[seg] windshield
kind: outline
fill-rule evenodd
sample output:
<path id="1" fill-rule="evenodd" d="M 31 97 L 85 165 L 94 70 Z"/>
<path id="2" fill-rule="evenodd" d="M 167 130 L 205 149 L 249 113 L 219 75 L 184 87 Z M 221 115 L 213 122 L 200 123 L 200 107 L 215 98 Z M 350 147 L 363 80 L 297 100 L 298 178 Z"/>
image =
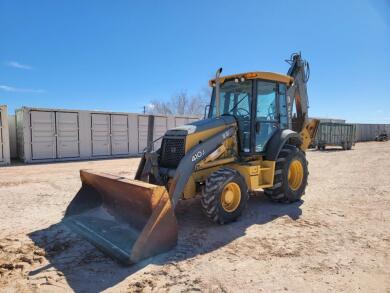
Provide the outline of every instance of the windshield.
<path id="1" fill-rule="evenodd" d="M 252 90 L 252 82 L 251 80 L 239 82 L 233 80 L 224 82 L 220 87 L 220 115 L 233 115 L 237 120 L 239 131 L 238 131 L 240 147 L 241 151 L 248 153 L 250 152 L 250 114 Z M 214 87 L 210 109 L 209 118 L 216 118 L 215 93 L 215 89 Z"/>
<path id="2" fill-rule="evenodd" d="M 237 118 L 243 118 L 241 117 L 249 118 L 250 114 L 250 104 L 252 89 L 252 81 L 248 80 L 243 82 L 238 82 L 231 80 L 223 83 L 220 87 L 220 115 L 229 114 L 234 116 Z M 210 111 L 209 117 L 212 118 L 216 117 L 215 94 L 215 87 L 213 90 Z"/>

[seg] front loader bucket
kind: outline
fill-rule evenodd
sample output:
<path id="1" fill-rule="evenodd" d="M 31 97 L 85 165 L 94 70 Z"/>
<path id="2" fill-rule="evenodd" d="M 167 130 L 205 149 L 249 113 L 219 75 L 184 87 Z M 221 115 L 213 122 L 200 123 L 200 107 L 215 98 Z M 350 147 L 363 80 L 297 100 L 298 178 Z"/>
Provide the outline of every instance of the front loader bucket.
<path id="1" fill-rule="evenodd" d="M 130 264 L 173 248 L 177 242 L 178 228 L 177 223 L 168 193 L 164 186 L 155 185 L 135 180 L 126 179 L 112 175 L 81 170 L 80 175 L 82 183 L 81 188 L 66 210 L 64 221 L 71 229 L 77 232 L 111 256 L 123 263 Z"/>

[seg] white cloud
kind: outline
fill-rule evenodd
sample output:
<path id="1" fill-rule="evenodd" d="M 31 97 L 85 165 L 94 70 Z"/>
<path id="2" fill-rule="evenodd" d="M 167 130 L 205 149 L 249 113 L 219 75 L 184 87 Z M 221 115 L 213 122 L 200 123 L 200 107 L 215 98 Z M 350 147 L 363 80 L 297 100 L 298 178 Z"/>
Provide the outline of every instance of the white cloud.
<path id="1" fill-rule="evenodd" d="M 21 88 L 17 88 L 5 85 L 0 85 L 0 90 L 2 90 L 7 92 L 11 92 L 28 93 L 44 93 L 45 91 L 46 90 L 40 89 L 35 89 Z"/>
<path id="2" fill-rule="evenodd" d="M 14 61 L 10 61 L 6 63 L 7 66 L 19 69 L 30 70 L 32 69 L 32 67 L 28 65 L 19 63 L 20 62 Z"/>

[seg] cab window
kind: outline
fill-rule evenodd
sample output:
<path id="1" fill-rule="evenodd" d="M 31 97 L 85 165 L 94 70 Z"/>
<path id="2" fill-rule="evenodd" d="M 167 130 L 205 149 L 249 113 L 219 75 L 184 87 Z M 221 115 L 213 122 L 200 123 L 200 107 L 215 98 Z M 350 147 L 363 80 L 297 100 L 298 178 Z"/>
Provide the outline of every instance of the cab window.
<path id="1" fill-rule="evenodd" d="M 264 81 L 257 81 L 257 90 L 256 123 L 255 148 L 255 152 L 263 152 L 267 143 L 277 129 L 278 120 L 277 99 L 276 101 L 277 93 L 277 87 L 276 83 L 272 82 Z"/>
<path id="2" fill-rule="evenodd" d="M 279 84 L 279 110 L 280 124 L 280 128 L 283 129 L 287 129 L 288 127 L 288 113 L 286 97 L 286 85 L 282 84 Z"/>
<path id="3" fill-rule="evenodd" d="M 233 80 L 229 80 L 220 85 L 220 115 L 233 115 L 237 120 L 239 131 L 238 130 L 241 151 L 249 153 L 250 151 L 250 138 L 251 114 L 252 80 L 239 81 Z M 212 96 L 212 100 L 209 117 L 212 118 L 216 117 L 215 92 L 215 87 Z"/>

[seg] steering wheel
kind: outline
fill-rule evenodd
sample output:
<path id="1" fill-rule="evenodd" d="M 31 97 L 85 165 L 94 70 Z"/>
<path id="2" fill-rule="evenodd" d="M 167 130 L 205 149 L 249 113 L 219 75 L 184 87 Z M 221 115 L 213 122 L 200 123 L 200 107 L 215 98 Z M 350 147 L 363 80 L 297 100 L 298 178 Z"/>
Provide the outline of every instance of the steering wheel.
<path id="1" fill-rule="evenodd" d="M 237 108 L 237 113 L 240 113 L 238 112 L 243 111 L 244 113 L 244 115 L 239 115 L 245 118 L 249 118 L 250 116 L 250 114 L 248 110 L 244 108 Z"/>

